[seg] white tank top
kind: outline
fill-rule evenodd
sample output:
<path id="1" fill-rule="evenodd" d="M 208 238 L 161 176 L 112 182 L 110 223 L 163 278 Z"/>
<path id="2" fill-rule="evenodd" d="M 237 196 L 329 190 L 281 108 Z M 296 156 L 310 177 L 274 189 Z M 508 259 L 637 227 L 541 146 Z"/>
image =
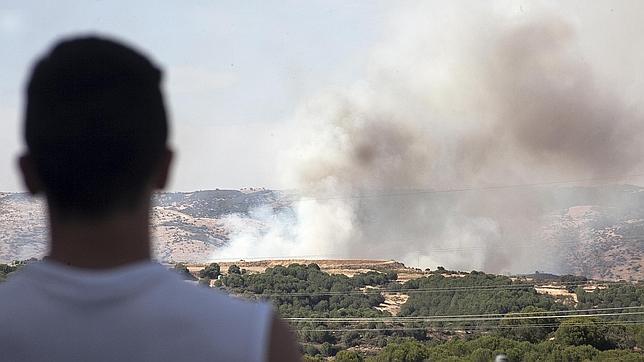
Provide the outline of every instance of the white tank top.
<path id="1" fill-rule="evenodd" d="M 94 271 L 72 268 L 50 261 L 29 264 L 22 270 L 14 273 L 8 281 L 0 284 L 0 360 L 7 361 L 266 361 L 272 312 L 268 304 L 246 302 L 205 287 L 200 287 L 184 282 L 179 276 L 156 263 L 144 262 L 105 271 Z"/>

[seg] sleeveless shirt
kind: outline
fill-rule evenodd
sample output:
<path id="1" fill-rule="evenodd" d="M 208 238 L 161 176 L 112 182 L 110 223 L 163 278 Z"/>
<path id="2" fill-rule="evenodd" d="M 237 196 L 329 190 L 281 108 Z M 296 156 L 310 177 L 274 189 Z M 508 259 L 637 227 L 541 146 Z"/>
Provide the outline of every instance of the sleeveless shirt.
<path id="1" fill-rule="evenodd" d="M 0 284 L 0 360 L 5 361 L 263 361 L 267 358 L 269 333 L 273 314 L 268 304 L 244 301 L 205 287 L 199 287 L 183 281 L 177 274 L 154 262 L 141 262 L 105 271 L 97 271 L 68 267 L 52 261 L 43 261 L 30 264 L 12 274 L 8 281 Z"/>

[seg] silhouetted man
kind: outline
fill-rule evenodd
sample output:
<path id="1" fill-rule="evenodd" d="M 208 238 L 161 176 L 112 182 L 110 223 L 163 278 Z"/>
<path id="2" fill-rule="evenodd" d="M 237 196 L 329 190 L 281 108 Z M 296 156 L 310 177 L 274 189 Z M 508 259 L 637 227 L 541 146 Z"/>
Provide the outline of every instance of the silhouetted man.
<path id="1" fill-rule="evenodd" d="M 33 194 L 43 194 L 48 204 L 51 247 L 46 260 L 28 265 L 0 287 L 0 359 L 8 361 L 258 361 L 263 360 L 286 361 L 299 359 L 291 333 L 284 322 L 276 318 L 268 305 L 235 300 L 216 291 L 195 287 L 184 282 L 174 273 L 150 260 L 149 212 L 153 190 L 165 187 L 172 158 L 167 142 L 168 124 L 160 86 L 161 71 L 137 51 L 111 40 L 89 37 L 63 41 L 37 62 L 28 83 L 24 131 L 28 151 L 18 160 L 27 189 Z"/>

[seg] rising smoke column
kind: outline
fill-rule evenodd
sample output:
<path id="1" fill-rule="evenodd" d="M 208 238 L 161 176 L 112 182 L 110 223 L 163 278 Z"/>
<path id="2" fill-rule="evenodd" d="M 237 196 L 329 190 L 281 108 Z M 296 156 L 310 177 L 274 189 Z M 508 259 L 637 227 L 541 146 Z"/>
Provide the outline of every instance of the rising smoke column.
<path id="1" fill-rule="evenodd" d="M 228 249 L 222 255 L 274 256 L 309 255 L 399 259 L 411 265 L 435 266 L 440 265 L 464 269 L 481 269 L 492 272 L 534 270 L 545 267 L 556 272 L 556 253 L 538 244 L 544 210 L 549 210 L 548 202 L 529 189 L 469 190 L 471 186 L 480 187 L 596 177 L 626 173 L 638 165 L 642 149 L 637 140 L 642 133 L 641 116 L 623 103 L 614 89 L 606 88 L 578 47 L 576 28 L 560 16 L 544 15 L 516 18 L 490 13 L 485 17 L 455 7 L 442 10 L 441 21 L 426 21 L 427 8 L 405 13 L 390 39 L 374 50 L 368 77 L 348 90 L 326 92 L 301 107 L 296 116 L 298 126 L 297 139 L 286 165 L 299 196 L 295 198 L 292 214 L 259 210 L 252 218 L 263 226 L 259 228 L 239 217 L 229 218 L 237 230 Z M 434 192 L 430 190 L 463 189 L 458 192 Z"/>

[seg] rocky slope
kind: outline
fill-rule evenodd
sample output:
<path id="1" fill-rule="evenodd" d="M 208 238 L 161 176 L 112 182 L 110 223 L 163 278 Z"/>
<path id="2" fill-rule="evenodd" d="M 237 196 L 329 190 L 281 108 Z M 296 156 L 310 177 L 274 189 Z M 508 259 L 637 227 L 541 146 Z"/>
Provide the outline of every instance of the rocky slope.
<path id="1" fill-rule="evenodd" d="M 247 189 L 243 190 L 213 190 L 184 193 L 159 193 L 155 198 L 151 218 L 154 239 L 153 250 L 156 257 L 163 262 L 182 261 L 200 262 L 209 260 L 218 248 L 227 242 L 229 231 L 221 220 L 225 215 L 236 214 L 246 215 L 252 208 L 262 205 L 272 205 L 276 208 L 285 207 L 279 200 L 279 193 L 261 189 Z M 47 233 L 42 200 L 33 198 L 24 193 L 0 193 L 0 262 L 27 259 L 31 257 L 40 257 L 45 254 L 47 247 L 46 243 Z"/>
<path id="2" fill-rule="evenodd" d="M 559 268 L 559 273 L 568 273 L 606 280 L 644 280 L 644 189 L 632 186 L 604 186 L 600 187 L 577 187 L 542 189 L 536 191 L 536 197 L 550 200 L 551 207 L 543 216 L 545 226 L 542 233 L 542 243 L 533 247 L 547 248 L 566 264 Z M 232 230 L 230 224 L 225 222 L 225 217 L 232 214 L 250 215 L 253 208 L 260 206 L 276 209 L 289 208 L 289 202 L 285 195 L 279 192 L 261 189 L 241 190 L 215 190 L 184 193 L 161 193 L 156 196 L 152 213 L 152 223 L 154 239 L 154 253 L 159 260 L 167 262 L 179 261 L 202 263 L 213 259 L 218 249 L 227 243 Z M 42 209 L 42 202 L 21 193 L 0 193 L 0 262 L 43 256 L 46 251 L 46 222 Z"/>

